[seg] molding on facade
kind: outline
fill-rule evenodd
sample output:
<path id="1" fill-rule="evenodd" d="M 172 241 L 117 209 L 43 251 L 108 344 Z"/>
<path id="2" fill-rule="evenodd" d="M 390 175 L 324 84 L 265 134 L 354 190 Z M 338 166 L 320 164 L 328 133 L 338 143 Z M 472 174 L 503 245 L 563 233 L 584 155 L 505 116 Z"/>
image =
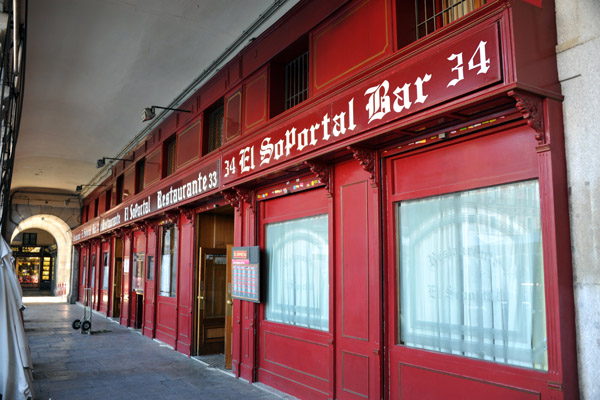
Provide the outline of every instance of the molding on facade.
<path id="1" fill-rule="evenodd" d="M 194 220 L 195 212 L 195 207 L 179 207 L 177 208 L 181 213 L 187 220 L 192 221 Z"/>
<path id="2" fill-rule="evenodd" d="M 371 182 L 371 186 L 376 189 L 379 185 L 379 177 L 376 168 L 377 152 L 371 149 L 361 147 L 357 146 L 349 146 L 346 148 L 352 152 L 354 157 L 360 164 L 363 169 L 370 175 L 369 178 Z"/>
<path id="3" fill-rule="evenodd" d="M 331 165 L 321 162 L 313 160 L 303 162 L 310 168 L 312 173 L 316 175 L 320 182 L 325 185 L 325 189 L 327 193 L 327 197 L 329 198 L 333 197 L 332 180 L 332 170 Z"/>
<path id="4" fill-rule="evenodd" d="M 232 187 L 232 188 L 224 190 L 221 192 L 228 203 L 233 206 L 237 213 L 241 216 L 243 207 L 243 203 L 248 203 L 252 212 L 255 212 L 254 196 L 254 192 L 243 188 L 236 187 Z"/>
<path id="5" fill-rule="evenodd" d="M 516 107 L 523 116 L 529 126 L 536 131 L 535 137 L 539 145 L 544 145 L 546 142 L 543 117 L 544 119 L 543 100 L 541 97 L 522 91 L 511 90 L 507 94 L 516 100 Z"/>

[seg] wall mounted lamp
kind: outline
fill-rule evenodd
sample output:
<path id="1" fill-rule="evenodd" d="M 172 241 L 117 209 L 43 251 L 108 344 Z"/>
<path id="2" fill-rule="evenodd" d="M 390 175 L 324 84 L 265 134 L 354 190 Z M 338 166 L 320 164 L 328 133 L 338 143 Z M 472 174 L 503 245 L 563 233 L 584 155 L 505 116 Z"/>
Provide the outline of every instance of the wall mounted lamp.
<path id="1" fill-rule="evenodd" d="M 153 105 L 153 106 L 145 108 L 143 110 L 142 118 L 142 122 L 144 122 L 153 119 L 156 115 L 155 108 L 161 109 L 175 111 L 190 113 L 192 112 L 189 110 L 179 109 L 175 108 L 163 107 Z"/>
<path id="2" fill-rule="evenodd" d="M 84 184 L 80 185 L 77 185 L 76 188 L 76 192 L 77 194 L 81 193 L 82 190 L 84 186 L 87 187 L 95 187 L 102 186 L 106 186 L 108 185 L 98 184 Z M 66 203 L 65 204 L 66 206 Z"/>
<path id="3" fill-rule="evenodd" d="M 106 159 L 113 160 L 130 161 L 130 162 L 134 161 L 133 155 L 131 159 L 116 158 L 106 157 L 102 157 L 102 158 L 97 160 L 97 168 L 101 168 L 105 166 L 105 163 Z"/>

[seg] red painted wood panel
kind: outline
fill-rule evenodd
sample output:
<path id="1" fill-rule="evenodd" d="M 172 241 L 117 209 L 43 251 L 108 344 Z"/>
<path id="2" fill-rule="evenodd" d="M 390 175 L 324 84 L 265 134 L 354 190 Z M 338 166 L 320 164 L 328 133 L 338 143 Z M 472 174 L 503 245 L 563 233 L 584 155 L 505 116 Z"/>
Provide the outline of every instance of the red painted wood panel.
<path id="1" fill-rule="evenodd" d="M 134 232 L 133 239 L 133 253 L 145 253 L 146 249 L 146 237 L 144 232 L 140 230 L 141 231 L 138 231 Z"/>
<path id="2" fill-rule="evenodd" d="M 92 288 L 92 310 L 98 310 L 99 296 L 99 257 L 100 259 L 99 243 L 95 242 L 92 242 L 91 247 L 90 270 L 90 288 Z"/>
<path id="3" fill-rule="evenodd" d="M 231 61 L 229 63 L 227 67 L 228 75 L 228 84 L 230 87 L 237 84 L 241 79 L 241 57 L 237 56 Z"/>
<path id="4" fill-rule="evenodd" d="M 261 70 L 245 84 L 244 99 L 244 131 L 248 131 L 256 127 L 267 120 L 268 98 L 268 68 L 266 67 Z"/>
<path id="5" fill-rule="evenodd" d="M 326 18 L 334 11 L 348 0 L 329 0 L 326 1 L 301 2 L 289 15 L 279 21 L 268 31 L 256 40 L 242 52 L 242 77 L 248 76 L 263 66 L 276 54 L 288 47 L 304 34 Z"/>
<path id="6" fill-rule="evenodd" d="M 154 152 L 147 156 L 145 164 L 144 175 L 144 187 L 147 188 L 151 185 L 159 180 L 161 175 L 161 148 L 157 148 Z"/>
<path id="7" fill-rule="evenodd" d="M 546 111 L 546 139 L 550 146 L 538 146 L 538 161 L 541 201 L 543 250 L 548 338 L 548 355 L 550 380 L 561 384 L 562 396 L 556 398 L 572 399 L 579 398 L 579 388 L 576 368 L 571 367 L 577 364 L 577 359 L 573 286 L 569 283 L 573 281 L 571 262 L 571 249 L 568 192 L 564 134 L 563 127 L 562 104 L 559 100 L 546 99 L 544 107 Z"/>
<path id="8" fill-rule="evenodd" d="M 277 329 L 278 327 L 264 329 L 264 334 L 261 338 L 261 368 L 271 369 L 274 371 L 281 370 L 283 374 L 288 373 L 297 376 L 297 380 L 317 378 L 327 383 L 329 372 L 328 354 L 322 350 L 327 346 L 322 339 L 322 335 L 318 335 L 315 341 L 307 338 L 300 338 L 285 334 L 285 329 Z M 305 332 L 308 337 L 311 333 Z M 327 386 L 323 387 L 326 391 Z M 285 347 L 286 351 L 282 351 Z"/>
<path id="9" fill-rule="evenodd" d="M 242 90 L 241 88 L 228 95 L 225 99 L 225 108 L 224 112 L 225 116 L 224 131 L 224 143 L 240 135 L 241 131 L 242 102 Z"/>
<path id="10" fill-rule="evenodd" d="M 99 261 L 100 269 L 100 283 L 99 287 L 100 293 L 100 298 L 99 311 L 107 315 L 108 309 L 109 296 L 110 280 L 110 262 L 111 258 L 110 249 L 110 241 L 108 241 L 101 244 L 101 256 Z M 109 267 L 105 272 L 104 267 L 104 255 L 108 253 Z M 103 289 L 103 283 L 106 278 L 106 280 L 108 285 L 106 289 Z M 105 278 L 105 273 L 107 273 L 109 276 Z"/>
<path id="11" fill-rule="evenodd" d="M 341 291 L 341 307 L 340 311 L 341 325 L 341 335 L 362 340 L 369 340 L 369 326 L 368 322 L 369 314 L 369 269 L 368 206 L 368 184 L 365 180 L 345 184 L 340 187 L 339 196 L 341 217 L 340 222 L 341 226 L 338 231 L 340 248 L 340 279 L 337 289 Z"/>
<path id="12" fill-rule="evenodd" d="M 136 316 L 139 311 L 137 308 L 138 306 L 138 296 L 144 296 L 144 293 L 136 293 L 133 288 L 134 284 L 133 272 L 134 268 L 133 262 L 134 258 L 132 257 L 130 264 L 131 279 L 132 281 L 131 288 L 130 297 L 132 301 L 130 306 L 129 321 L 129 326 L 135 327 L 135 322 Z M 141 253 L 146 253 L 146 236 L 145 231 L 139 230 L 133 233 L 132 250 L 132 254 Z"/>
<path id="13" fill-rule="evenodd" d="M 389 0 L 364 0 L 355 3 L 349 8 L 312 33 L 311 50 L 312 59 L 311 68 L 311 86 L 313 94 L 323 90 L 361 70 L 391 53 L 392 49 L 391 24 L 391 5 Z"/>
<path id="14" fill-rule="evenodd" d="M 540 392 L 524 390 L 508 386 L 495 384 L 475 379 L 465 379 L 460 376 L 439 371 L 434 371 L 400 364 L 399 371 L 401 385 L 399 396 L 404 400 L 436 400 L 440 399 L 457 400 L 478 400 L 482 399 L 491 400 L 536 400 L 540 398 Z"/>
<path id="15" fill-rule="evenodd" d="M 153 227 L 148 227 L 147 236 L 146 272 L 144 306 L 144 318 L 143 331 L 144 335 L 153 338 L 154 336 L 155 314 L 156 292 L 156 283 L 157 273 L 156 268 L 157 264 L 156 251 L 156 229 Z M 148 279 L 149 276 L 148 269 L 153 268 L 151 273 L 152 279 Z M 149 259 L 153 258 L 153 264 L 152 266 Z"/>
<path id="16" fill-rule="evenodd" d="M 84 289 L 87 284 L 86 279 L 87 281 L 87 277 L 88 271 L 87 273 L 88 263 L 88 246 L 89 245 L 85 244 L 80 247 L 79 265 L 78 294 L 78 301 L 83 303 Z"/>
<path id="17" fill-rule="evenodd" d="M 163 140 L 171 136 L 171 135 L 177 128 L 178 119 L 177 114 L 179 114 L 171 112 L 165 119 L 161 124 L 160 127 L 161 136 L 161 140 Z"/>
<path id="18" fill-rule="evenodd" d="M 545 2 L 543 7 L 536 7 L 523 0 L 511 2 L 512 33 L 511 31 L 510 40 L 513 47 L 515 79 L 522 85 L 537 88 L 553 92 L 559 96 L 561 95 L 561 89 L 558 77 L 556 54 L 557 33 L 555 26 L 555 17 L 554 2 L 550 1 Z"/>
<path id="19" fill-rule="evenodd" d="M 190 121 L 194 119 L 198 114 L 198 101 L 196 96 L 191 96 L 182 104 L 177 108 L 190 111 L 189 113 L 182 112 L 178 113 L 179 115 L 179 123 L 181 127 L 186 124 Z"/>
<path id="20" fill-rule="evenodd" d="M 177 141 L 176 152 L 177 168 L 180 168 L 199 158 L 200 154 L 200 148 L 202 129 L 201 130 L 202 125 L 200 119 L 177 134 Z"/>
<path id="21" fill-rule="evenodd" d="M 323 189 L 316 189 L 302 192 L 293 195 L 280 197 L 260 203 L 264 210 L 262 214 L 263 218 L 263 223 L 294 218 L 299 218 L 311 215 L 321 214 L 327 212 L 327 198 Z"/>
<path id="22" fill-rule="evenodd" d="M 222 70 L 215 75 L 199 92 L 200 96 L 200 109 L 203 110 L 207 108 L 224 95 L 227 88 L 226 75 L 226 71 Z"/>
<path id="23" fill-rule="evenodd" d="M 183 214 L 181 218 L 179 262 L 178 281 L 178 295 L 177 293 L 178 305 L 177 338 L 177 350 L 182 353 L 187 355 L 191 354 L 193 332 L 192 321 L 194 306 L 194 238 L 195 229 L 193 216 L 188 220 Z"/>
<path id="24" fill-rule="evenodd" d="M 169 345 L 175 348 L 176 344 L 176 334 L 177 312 L 176 298 L 173 298 L 158 296 L 157 305 L 156 338 Z"/>
<path id="25" fill-rule="evenodd" d="M 459 146 L 450 146 L 444 151 L 438 151 L 434 149 L 427 149 L 417 154 L 411 153 L 394 160 L 391 172 L 393 176 L 392 191 L 395 200 L 406 198 L 422 197 L 444 192 L 463 190 L 470 188 L 488 185 L 499 180 L 505 182 L 527 179 L 537 176 L 536 142 L 535 137 L 529 128 L 521 127 L 500 135 L 490 135 L 476 139 L 468 138 Z"/>
<path id="26" fill-rule="evenodd" d="M 343 350 L 338 354 L 341 354 L 338 367 L 339 377 L 338 387 L 339 389 L 338 398 L 369 398 L 372 371 L 370 367 L 369 355 L 359 354 Z"/>
<path id="27" fill-rule="evenodd" d="M 124 234 L 123 243 L 123 257 L 122 266 L 123 270 L 122 277 L 121 302 L 121 307 L 120 324 L 128 326 L 129 310 L 130 291 L 131 285 L 130 287 L 131 256 L 132 242 L 130 233 Z"/>
<path id="28" fill-rule="evenodd" d="M 242 369 L 247 369 L 242 366 L 243 360 L 242 356 L 243 342 L 242 344 L 243 336 L 242 330 L 243 322 L 243 317 L 242 308 L 246 302 L 235 299 L 233 300 L 232 321 L 232 371 L 236 377 L 242 376 Z M 234 212 L 234 231 L 233 246 L 243 246 L 244 242 L 243 226 L 244 224 L 244 220 L 239 212 Z M 246 374 L 244 379 L 248 379 Z"/>
<path id="29" fill-rule="evenodd" d="M 381 290 L 379 245 L 379 205 L 378 190 L 372 186 L 369 176 L 355 159 L 335 166 L 335 227 L 335 246 L 336 336 L 335 343 L 336 365 L 336 399 L 381 398 L 381 337 Z"/>
<path id="30" fill-rule="evenodd" d="M 251 382 L 257 381 L 257 357 L 256 350 L 257 315 L 258 309 L 257 304 L 245 301 L 240 301 L 241 307 L 241 319 L 240 330 L 241 340 L 243 344 L 240 349 L 239 376 Z M 241 209 L 242 218 L 239 219 L 240 225 L 239 239 L 242 246 L 251 246 L 257 244 L 256 237 L 256 212 L 252 210 L 249 204 L 244 202 Z M 237 225 L 238 220 L 234 221 Z M 235 234 L 238 234 L 236 229 Z M 235 240 L 238 240 L 237 235 Z"/>

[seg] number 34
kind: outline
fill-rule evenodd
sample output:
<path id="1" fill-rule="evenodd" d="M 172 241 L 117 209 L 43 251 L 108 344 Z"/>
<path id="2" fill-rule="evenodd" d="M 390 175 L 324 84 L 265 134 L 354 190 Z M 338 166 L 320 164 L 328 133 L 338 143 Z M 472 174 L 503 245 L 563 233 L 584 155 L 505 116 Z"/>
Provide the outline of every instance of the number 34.
<path id="1" fill-rule="evenodd" d="M 486 57 L 486 42 L 481 40 L 479 44 L 468 63 L 468 69 L 471 70 L 479 68 L 477 75 L 487 73 L 490 67 L 490 59 Z M 457 78 L 453 79 L 448 83 L 447 87 L 454 86 L 462 80 L 464 79 L 463 53 L 456 54 L 452 54 L 447 60 L 452 61 L 457 60 L 456 66 L 452 68 L 452 71 L 457 73 Z M 479 60 L 476 64 L 476 57 L 479 53 Z"/>

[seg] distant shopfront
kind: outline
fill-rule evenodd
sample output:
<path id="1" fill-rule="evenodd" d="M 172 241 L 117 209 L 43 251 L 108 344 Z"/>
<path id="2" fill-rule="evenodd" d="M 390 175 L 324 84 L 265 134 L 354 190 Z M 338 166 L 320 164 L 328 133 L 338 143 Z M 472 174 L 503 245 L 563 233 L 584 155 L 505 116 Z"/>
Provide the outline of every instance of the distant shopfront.
<path id="1" fill-rule="evenodd" d="M 12 246 L 13 256 L 15 259 L 15 264 L 19 281 L 23 289 L 28 289 L 51 290 L 54 279 L 56 256 L 56 245 L 51 246 Z"/>

